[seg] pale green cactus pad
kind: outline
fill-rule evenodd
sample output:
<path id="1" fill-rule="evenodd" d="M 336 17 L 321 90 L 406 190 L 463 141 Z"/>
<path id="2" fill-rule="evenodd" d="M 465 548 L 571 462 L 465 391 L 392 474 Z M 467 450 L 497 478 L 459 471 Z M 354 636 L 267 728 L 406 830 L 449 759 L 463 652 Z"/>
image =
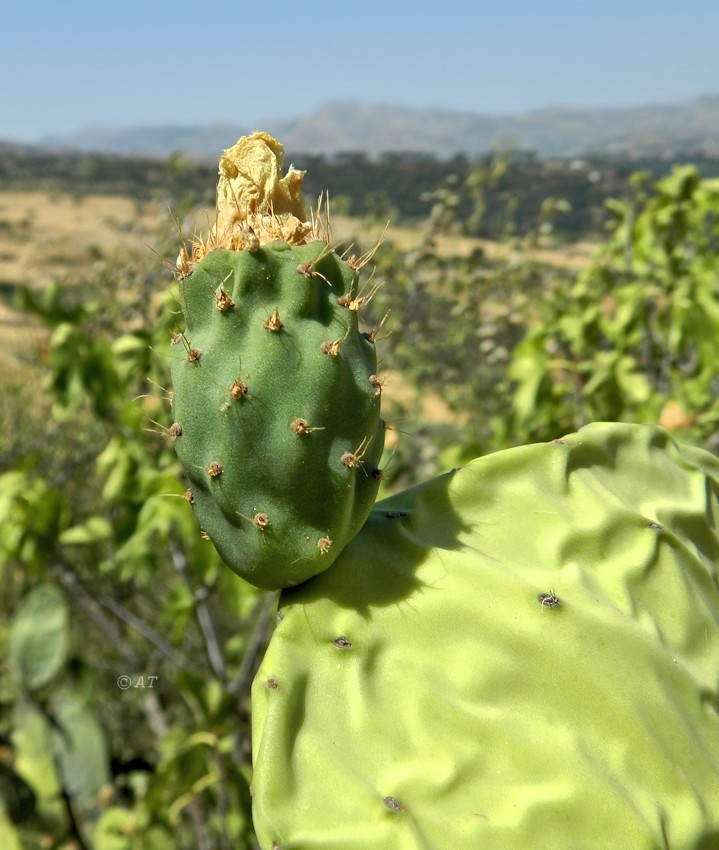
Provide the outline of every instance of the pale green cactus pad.
<path id="1" fill-rule="evenodd" d="M 282 595 L 278 626 L 253 688 L 254 818 L 263 850 L 394 850 L 484 848 L 491 850 L 604 850 L 611 848 L 691 850 L 719 848 L 719 460 L 701 451 L 677 446 L 666 433 L 652 426 L 596 424 L 558 441 L 499 452 L 377 504 L 362 530 L 329 570 Z"/>

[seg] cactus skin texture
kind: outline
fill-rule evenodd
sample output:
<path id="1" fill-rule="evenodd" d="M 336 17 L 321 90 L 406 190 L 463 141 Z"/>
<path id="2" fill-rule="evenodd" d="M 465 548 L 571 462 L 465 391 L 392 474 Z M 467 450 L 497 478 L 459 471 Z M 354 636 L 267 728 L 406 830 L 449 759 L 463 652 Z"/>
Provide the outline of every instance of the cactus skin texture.
<path id="1" fill-rule="evenodd" d="M 247 581 L 267 589 L 292 586 L 328 568 L 367 518 L 377 495 L 381 474 L 378 468 L 384 444 L 384 424 L 380 417 L 381 380 L 376 375 L 377 359 L 372 335 L 359 333 L 358 311 L 371 295 L 360 291 L 358 270 L 368 256 L 345 262 L 333 252 L 316 219 L 305 222 L 300 189 L 303 173 L 292 169 L 280 179 L 284 148 L 265 133 L 244 137 L 221 158 L 217 222 L 207 242 L 193 244 L 192 263 L 183 246 L 178 263 L 182 276 L 178 294 L 185 318 L 185 330 L 172 340 L 173 424 L 169 430 L 191 486 L 187 494 L 202 527 L 226 562 Z"/>
<path id="2" fill-rule="evenodd" d="M 192 501 L 201 525 L 227 563 L 244 578 L 260 587 L 277 588 L 295 584 L 328 567 L 344 545 L 355 535 L 371 510 L 379 487 L 378 466 L 385 439 L 378 391 L 370 379 L 376 372 L 375 346 L 358 331 L 357 313 L 345 305 L 357 296 L 358 273 L 318 241 L 296 247 L 277 240 L 252 252 L 220 249 L 210 252 L 180 284 L 180 299 L 187 322 L 183 338 L 175 342 L 172 362 L 173 415 L 182 432 L 175 437 L 175 447 L 191 483 Z"/>
<path id="3" fill-rule="evenodd" d="M 277 628 L 253 687 L 254 819 L 262 850 L 397 850 L 475 848 L 581 850 L 708 850 L 719 847 L 719 534 L 719 460 L 699 450 L 678 446 L 657 427 L 599 423 L 557 441 L 498 452 L 377 504 L 366 524 L 330 570 L 281 595 Z"/>

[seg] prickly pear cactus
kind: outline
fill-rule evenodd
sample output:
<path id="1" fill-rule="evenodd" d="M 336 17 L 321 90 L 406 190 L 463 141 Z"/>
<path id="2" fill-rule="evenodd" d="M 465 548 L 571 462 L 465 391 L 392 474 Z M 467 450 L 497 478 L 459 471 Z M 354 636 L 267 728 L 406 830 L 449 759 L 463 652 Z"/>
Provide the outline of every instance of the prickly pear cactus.
<path id="1" fill-rule="evenodd" d="M 334 253 L 316 218 L 307 223 L 300 192 L 303 173 L 292 169 L 281 178 L 283 147 L 265 133 L 242 139 L 221 158 L 217 221 L 207 243 L 195 243 L 192 258 L 183 251 L 178 262 L 183 277 L 178 291 L 186 326 L 173 340 L 172 377 L 175 448 L 191 484 L 186 497 L 193 505 L 201 525 L 227 563 L 244 578 L 262 588 L 291 586 L 329 567 L 369 514 L 378 490 L 385 427 L 380 417 L 381 380 L 377 377 L 374 334 L 359 332 L 357 313 L 371 294 L 360 288 L 358 270 L 365 258 L 346 262 Z"/>
<path id="2" fill-rule="evenodd" d="M 256 827 L 263 850 L 321 847 L 325 850 L 448 850 L 478 848 L 575 850 L 719 848 L 719 461 L 704 452 L 678 447 L 657 427 L 596 424 L 558 441 L 499 452 L 377 504 L 366 524 L 329 571 L 282 595 L 277 627 L 253 689 L 254 811 Z"/>

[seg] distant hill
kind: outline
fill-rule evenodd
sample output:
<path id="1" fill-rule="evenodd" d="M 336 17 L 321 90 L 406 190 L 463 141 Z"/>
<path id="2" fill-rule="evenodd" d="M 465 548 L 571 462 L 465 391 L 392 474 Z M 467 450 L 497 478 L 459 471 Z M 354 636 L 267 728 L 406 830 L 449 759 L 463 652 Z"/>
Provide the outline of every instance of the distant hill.
<path id="1" fill-rule="evenodd" d="M 20 143 L 16 143 L 11 141 L 0 139 L 0 156 L 31 156 L 41 154 L 41 149 L 34 145 Z"/>
<path id="2" fill-rule="evenodd" d="M 710 155 L 719 154 L 719 94 L 684 103 L 642 106 L 634 108 L 588 109 L 551 107 L 515 115 L 492 115 L 436 109 L 412 109 L 400 106 L 342 101 L 328 103 L 311 114 L 295 120 L 267 120 L 261 126 L 282 139 L 289 153 L 329 154 L 354 151 L 374 156 L 391 151 L 426 153 L 444 159 L 458 153 L 481 156 L 497 145 L 536 152 L 541 158 L 593 155 L 670 156 L 680 153 L 699 152 Z M 178 150 L 193 158 L 214 160 L 219 152 L 240 136 L 258 128 L 239 124 L 201 126 L 171 125 L 148 127 L 95 127 L 70 136 L 46 137 L 39 144 L 59 149 L 136 155 L 164 156 Z"/>
<path id="3" fill-rule="evenodd" d="M 108 126 L 89 127 L 71 135 L 55 135 L 42 138 L 37 144 L 50 149 L 84 152 L 112 153 L 130 156 L 159 156 L 164 157 L 173 152 L 181 152 L 194 158 L 216 157 L 216 152 L 228 147 L 228 139 L 235 139 L 252 131 L 239 125 L 224 125 L 204 126 L 176 125 L 112 127 Z"/>

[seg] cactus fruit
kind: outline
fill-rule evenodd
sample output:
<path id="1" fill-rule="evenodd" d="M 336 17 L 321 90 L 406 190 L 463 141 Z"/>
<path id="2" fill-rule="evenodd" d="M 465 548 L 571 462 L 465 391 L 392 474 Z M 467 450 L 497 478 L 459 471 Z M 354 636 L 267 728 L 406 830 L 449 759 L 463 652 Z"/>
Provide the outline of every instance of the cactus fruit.
<path id="1" fill-rule="evenodd" d="M 377 504 L 363 528 L 328 571 L 281 595 L 277 628 L 253 687 L 254 819 L 263 850 L 321 847 L 327 850 L 495 848 L 570 850 L 719 848 L 719 460 L 703 451 L 678 446 L 657 427 L 600 423 L 560 440 L 496 453 Z"/>
<path id="2" fill-rule="evenodd" d="M 207 243 L 194 243 L 191 258 L 183 248 L 178 263 L 181 274 L 179 294 L 186 328 L 172 339 L 173 423 L 170 432 L 191 486 L 186 497 L 194 507 L 201 526 L 225 560 L 241 576 L 261 588 L 292 586 L 329 567 L 366 519 L 375 501 L 381 475 L 378 468 L 384 442 L 374 340 L 359 331 L 357 314 L 366 296 L 359 290 L 359 260 L 345 261 L 335 254 L 316 217 L 307 223 L 300 191 L 303 173 L 292 169 L 282 178 L 283 147 L 264 132 L 242 139 L 220 159 L 217 220 Z"/>

